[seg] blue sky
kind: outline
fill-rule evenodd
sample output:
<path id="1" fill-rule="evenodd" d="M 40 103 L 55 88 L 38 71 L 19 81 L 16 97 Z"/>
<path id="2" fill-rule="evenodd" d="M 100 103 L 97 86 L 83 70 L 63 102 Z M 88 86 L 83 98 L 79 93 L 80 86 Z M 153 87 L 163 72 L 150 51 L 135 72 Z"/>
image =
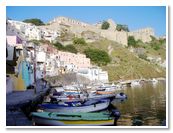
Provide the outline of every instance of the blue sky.
<path id="1" fill-rule="evenodd" d="M 38 18 L 45 22 L 45 23 L 51 20 L 56 17 L 60 16 L 64 16 L 80 20 L 88 23 L 93 24 L 99 21 L 106 20 L 110 18 L 112 18 L 116 23 L 121 24 L 127 24 L 131 32 L 132 31 L 141 28 L 150 27 L 154 28 L 156 36 L 160 36 L 165 35 L 166 31 L 166 7 L 164 6 L 56 6 L 24 6 L 8 6 L 6 10 L 7 12 L 7 17 L 8 17 L 12 19 L 21 21 L 25 19 L 32 18 Z"/>

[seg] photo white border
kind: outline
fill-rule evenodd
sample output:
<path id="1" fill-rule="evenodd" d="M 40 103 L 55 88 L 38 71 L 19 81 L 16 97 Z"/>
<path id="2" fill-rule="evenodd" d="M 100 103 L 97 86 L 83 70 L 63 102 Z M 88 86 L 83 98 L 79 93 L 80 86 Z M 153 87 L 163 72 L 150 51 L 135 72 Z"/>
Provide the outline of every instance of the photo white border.
<path id="1" fill-rule="evenodd" d="M 96 128 L 103 129 L 120 129 L 118 128 L 125 129 L 129 129 L 127 128 L 134 129 L 142 129 L 147 128 L 147 129 L 151 128 L 158 129 L 158 128 L 163 129 L 168 128 L 168 124 L 170 125 L 168 115 L 168 107 L 170 100 L 169 102 L 170 94 L 168 98 L 168 92 L 170 92 L 170 86 L 168 83 L 169 77 L 168 73 L 169 67 L 168 61 L 169 61 L 168 49 L 170 46 L 168 47 L 168 36 L 169 38 L 168 29 L 168 7 L 169 3 L 163 2 L 163 0 L 159 2 L 158 1 L 160 0 L 156 0 L 157 2 L 154 2 L 150 3 L 145 1 L 152 1 L 150 0 L 132 0 L 136 2 L 135 3 L 130 0 L 122 0 L 117 2 L 116 0 L 110 0 L 108 3 L 108 0 L 104 1 L 99 0 L 99 3 L 97 3 L 97 0 L 89 0 L 85 1 L 77 0 L 67 0 L 59 1 L 47 0 L 36 0 L 30 0 L 26 1 L 22 0 L 6 0 L 0 8 L 1 8 L 0 12 L 3 14 L 5 9 L 4 10 L 4 5 L 9 6 L 166 6 L 166 39 L 167 37 L 166 44 L 167 48 L 166 49 L 166 53 L 167 57 L 166 62 L 167 69 L 166 70 L 166 95 L 167 93 L 166 100 L 166 120 L 167 126 L 119 126 L 113 127 L 109 126 L 109 127 L 100 126 L 94 127 L 96 126 L 76 126 L 74 127 L 70 126 L 66 127 L 62 126 L 52 126 L 54 127 L 48 126 L 49 127 L 41 126 L 42 127 L 34 126 L 6 126 L 6 115 L 3 115 L 3 120 L 5 120 L 3 124 L 7 129 L 17 129 L 21 128 L 26 129 L 46 129 L 44 128 L 53 129 L 77 129 L 75 128 L 90 129 Z M 7 70 L 3 69 L 3 77 L 4 77 L 2 81 L 3 81 L 1 88 L 2 88 L 6 85 L 6 72 L 4 76 L 4 73 Z M 6 33 L 4 38 L 4 34 L 1 39 L 3 40 L 3 43 L 2 44 L 6 43 Z M 6 100 L 6 89 L 4 89 L 2 94 L 5 94 L 5 98 L 2 96 L 5 102 Z M 6 107 L 6 102 L 4 103 L 1 102 L 1 107 Z M 6 114 L 6 108 L 5 108 L 5 112 L 3 108 L 3 114 Z M 2 26 L 3 31 L 7 29 Z M 5 19 L 4 18 L 3 24 L 6 22 L 4 22 L 7 19 Z M 4 52 L 3 50 L 3 58 L 5 54 L 4 55 L 5 50 Z M 6 11 L 5 13 L 5 17 L 6 18 Z M 3 68 L 6 68 L 6 64 L 5 67 Z M 3 49 L 5 49 L 4 46 Z M 6 60 L 5 57 L 4 60 Z"/>

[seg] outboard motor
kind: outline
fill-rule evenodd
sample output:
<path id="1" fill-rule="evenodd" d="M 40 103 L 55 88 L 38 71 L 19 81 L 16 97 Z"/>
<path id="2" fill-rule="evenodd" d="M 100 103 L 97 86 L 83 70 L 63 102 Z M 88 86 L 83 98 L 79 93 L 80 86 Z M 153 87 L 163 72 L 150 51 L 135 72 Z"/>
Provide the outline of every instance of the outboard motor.
<path id="1" fill-rule="evenodd" d="M 119 110 L 115 109 L 113 109 L 111 115 L 112 116 L 114 117 L 114 126 L 117 126 L 117 122 L 121 115 Z"/>
<path id="2" fill-rule="evenodd" d="M 125 94 L 122 92 L 120 92 L 120 96 L 124 96 Z"/>
<path id="3" fill-rule="evenodd" d="M 127 95 L 125 93 L 121 92 L 117 94 L 116 94 L 115 98 L 118 99 L 127 99 Z"/>

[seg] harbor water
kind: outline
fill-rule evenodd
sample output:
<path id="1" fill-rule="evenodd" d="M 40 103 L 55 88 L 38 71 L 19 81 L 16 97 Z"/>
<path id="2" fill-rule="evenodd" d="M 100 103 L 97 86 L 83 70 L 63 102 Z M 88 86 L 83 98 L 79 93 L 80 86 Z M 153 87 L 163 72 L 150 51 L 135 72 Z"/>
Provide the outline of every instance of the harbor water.
<path id="1" fill-rule="evenodd" d="M 129 97 L 126 99 L 114 99 L 112 102 L 113 106 L 117 108 L 120 111 L 121 115 L 117 122 L 117 126 L 165 126 L 166 124 L 166 83 L 163 79 L 162 81 L 158 81 L 155 85 L 153 82 L 144 82 L 139 86 L 132 87 L 128 87 L 123 89 L 117 89 L 115 93 L 125 92 L 124 93 Z M 29 121 L 31 122 L 31 118 Z"/>
<path id="2" fill-rule="evenodd" d="M 121 103 L 117 103 L 116 101 L 113 101 L 113 104 L 119 109 L 121 113 L 121 117 L 118 121 L 118 125 L 121 126 L 130 126 L 134 125 L 139 126 L 165 126 L 166 124 L 166 81 L 160 81 L 156 84 L 154 84 L 151 82 L 143 83 L 142 86 L 137 86 L 132 88 L 130 87 L 125 88 L 127 89 L 119 90 L 115 91 L 118 92 L 123 92 L 128 95 L 128 99 L 125 101 Z"/>

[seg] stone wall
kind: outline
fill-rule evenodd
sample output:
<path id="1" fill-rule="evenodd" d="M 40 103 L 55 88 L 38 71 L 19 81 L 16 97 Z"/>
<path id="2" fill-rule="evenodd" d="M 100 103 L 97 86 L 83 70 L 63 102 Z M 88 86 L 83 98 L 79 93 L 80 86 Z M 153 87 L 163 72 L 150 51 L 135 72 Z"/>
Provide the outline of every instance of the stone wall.
<path id="1" fill-rule="evenodd" d="M 78 37 L 83 37 L 82 34 L 82 33 L 87 31 L 94 32 L 91 34 L 97 34 L 99 38 L 102 37 L 103 37 L 109 40 L 115 41 L 123 45 L 123 46 L 127 46 L 128 35 L 129 36 L 134 36 L 137 41 L 139 39 L 144 42 L 148 42 L 151 41 L 151 35 L 154 36 L 154 31 L 152 28 L 148 28 L 140 29 L 136 31 L 129 32 L 119 31 L 116 30 L 116 23 L 112 20 L 110 19 L 106 20 L 110 23 L 110 27 L 106 30 L 102 30 L 101 27 L 101 22 L 97 24 L 94 25 L 86 23 L 73 19 L 65 17 L 58 17 L 48 23 L 48 25 L 35 27 L 36 30 L 37 28 L 37 31 L 34 31 L 34 34 L 30 32 L 29 31 L 30 35 L 33 35 L 33 37 L 38 37 L 40 38 L 39 30 L 48 31 L 59 32 L 60 34 L 65 32 L 73 34 Z M 9 21 L 14 25 L 22 26 L 26 23 L 22 23 L 17 21 Z M 90 41 L 94 41 L 94 39 L 90 37 Z M 29 26 L 27 23 L 26 26 Z M 67 41 L 69 41 L 68 39 Z"/>
<path id="2" fill-rule="evenodd" d="M 65 17 L 59 17 L 57 18 L 56 18 L 52 21 L 49 22 L 51 29 L 56 29 L 56 27 L 60 27 L 65 28 L 66 26 L 67 30 L 75 34 L 75 36 L 81 37 L 82 32 L 89 31 L 91 31 L 101 36 L 102 37 L 106 38 L 110 40 L 115 41 L 123 45 L 123 46 L 127 46 L 128 35 L 129 36 L 135 36 L 133 37 L 137 40 L 139 39 L 143 41 L 143 42 L 147 42 L 151 41 L 150 35 L 154 36 L 154 31 L 152 28 L 148 28 L 140 29 L 136 31 L 129 32 L 121 31 L 116 31 L 116 24 L 113 20 L 109 19 L 107 20 L 110 24 L 110 28 L 106 30 L 102 30 L 101 27 L 101 23 L 94 25 L 93 25 L 76 20 Z"/>
<path id="3" fill-rule="evenodd" d="M 64 23 L 68 25 L 78 25 L 84 27 L 89 26 L 89 24 L 83 22 L 73 19 L 65 17 L 58 17 L 53 20 L 48 23 L 50 24 L 55 23 L 59 23 L 60 24 Z"/>
<path id="4" fill-rule="evenodd" d="M 128 36 L 134 36 L 135 40 L 138 40 L 139 39 L 144 42 L 148 42 L 151 41 L 151 37 L 149 36 L 154 36 L 154 30 L 151 28 L 146 28 L 142 29 L 136 31 L 130 32 L 129 31 Z"/>
<path id="5" fill-rule="evenodd" d="M 101 36 L 102 36 L 110 40 L 115 41 L 123 45 L 124 46 L 128 45 L 127 44 L 127 40 L 128 36 L 127 37 L 127 32 L 112 31 L 102 30 L 101 32 Z"/>

